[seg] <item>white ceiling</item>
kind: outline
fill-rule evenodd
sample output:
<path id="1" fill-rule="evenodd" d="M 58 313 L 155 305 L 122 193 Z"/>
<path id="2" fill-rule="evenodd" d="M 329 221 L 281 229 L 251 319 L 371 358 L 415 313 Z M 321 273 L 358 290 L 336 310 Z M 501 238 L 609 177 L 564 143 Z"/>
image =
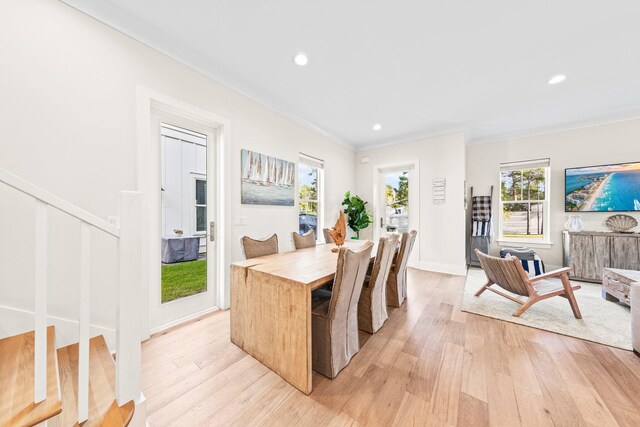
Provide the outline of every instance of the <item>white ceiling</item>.
<path id="1" fill-rule="evenodd" d="M 63 0 L 78 9 L 244 93 L 295 120 L 357 150 L 447 132 L 464 130 L 472 142 L 633 116 L 640 113 L 640 0 L 549 0 L 527 1 L 501 0 L 376 0 L 250 0 Z M 309 65 L 303 68 L 292 64 L 292 56 L 300 50 L 309 55 Z M 569 75 L 565 83 L 549 87 L 546 80 L 560 72 Z M 373 132 L 373 123 L 382 123 L 382 131 Z"/>

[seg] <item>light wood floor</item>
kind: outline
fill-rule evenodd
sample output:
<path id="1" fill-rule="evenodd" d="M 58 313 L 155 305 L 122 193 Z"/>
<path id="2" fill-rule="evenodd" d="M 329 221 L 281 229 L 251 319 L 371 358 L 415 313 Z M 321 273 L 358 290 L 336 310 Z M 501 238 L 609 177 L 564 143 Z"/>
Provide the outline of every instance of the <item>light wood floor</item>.
<path id="1" fill-rule="evenodd" d="M 154 337 L 143 345 L 143 384 L 151 426 L 247 425 L 364 426 L 412 425 L 423 426 L 515 426 L 544 425 L 567 426 L 640 426 L 640 358 L 629 352 L 510 323 L 460 312 L 464 278 L 415 270 L 410 270 L 408 300 L 402 308 L 393 310 L 383 328 L 375 335 L 361 334 L 362 349 L 333 382 L 314 372 L 314 392 L 306 396 L 229 342 L 229 312 L 221 312 Z M 567 322 L 574 318 L 567 303 Z"/>

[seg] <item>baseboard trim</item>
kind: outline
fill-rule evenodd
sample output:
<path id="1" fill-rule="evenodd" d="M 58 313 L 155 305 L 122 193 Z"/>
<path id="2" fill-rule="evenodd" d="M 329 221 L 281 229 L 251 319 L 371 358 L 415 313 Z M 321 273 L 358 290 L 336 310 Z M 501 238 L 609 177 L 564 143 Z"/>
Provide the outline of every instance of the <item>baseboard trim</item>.
<path id="1" fill-rule="evenodd" d="M 154 335 L 180 325 L 187 322 L 194 320 L 219 310 L 221 309 L 217 306 L 212 307 L 208 308 L 184 317 L 180 318 L 176 320 L 162 325 L 151 329 L 150 334 L 151 338 Z"/>
<path id="2" fill-rule="evenodd" d="M 459 265 L 453 264 L 440 263 L 424 261 L 420 261 L 415 268 L 423 270 L 449 274 L 460 276 L 465 276 L 467 273 L 467 268 L 464 263 Z"/>

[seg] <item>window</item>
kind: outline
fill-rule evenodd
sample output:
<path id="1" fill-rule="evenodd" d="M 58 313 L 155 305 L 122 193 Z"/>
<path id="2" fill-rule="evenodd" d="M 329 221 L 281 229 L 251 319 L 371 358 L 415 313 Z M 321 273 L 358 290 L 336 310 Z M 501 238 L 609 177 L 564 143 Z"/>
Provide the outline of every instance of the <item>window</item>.
<path id="1" fill-rule="evenodd" d="M 195 233 L 206 233 L 207 212 L 206 189 L 206 180 L 197 178 L 195 180 Z"/>
<path id="2" fill-rule="evenodd" d="M 506 241 L 519 241 L 548 243 L 549 205 L 549 159 L 532 161 L 501 164 L 500 177 L 500 239 Z"/>
<path id="3" fill-rule="evenodd" d="M 323 161 L 312 157 L 301 154 L 299 164 L 298 172 L 299 194 L 299 233 L 303 234 L 312 229 L 315 233 L 317 240 L 319 236 L 318 230 L 321 229 L 322 195 Z"/>

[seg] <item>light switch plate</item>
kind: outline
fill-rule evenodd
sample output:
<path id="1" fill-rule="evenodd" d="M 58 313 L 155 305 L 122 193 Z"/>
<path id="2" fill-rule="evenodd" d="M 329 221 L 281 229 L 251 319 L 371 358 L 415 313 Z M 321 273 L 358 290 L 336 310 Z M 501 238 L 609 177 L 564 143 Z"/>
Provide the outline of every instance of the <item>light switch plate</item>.
<path id="1" fill-rule="evenodd" d="M 235 219 L 235 225 L 238 226 L 246 226 L 247 224 L 247 220 L 246 216 L 237 216 Z"/>
<path id="2" fill-rule="evenodd" d="M 118 216 L 108 216 L 107 218 L 107 222 L 111 225 L 115 227 L 119 228 L 119 220 Z"/>

